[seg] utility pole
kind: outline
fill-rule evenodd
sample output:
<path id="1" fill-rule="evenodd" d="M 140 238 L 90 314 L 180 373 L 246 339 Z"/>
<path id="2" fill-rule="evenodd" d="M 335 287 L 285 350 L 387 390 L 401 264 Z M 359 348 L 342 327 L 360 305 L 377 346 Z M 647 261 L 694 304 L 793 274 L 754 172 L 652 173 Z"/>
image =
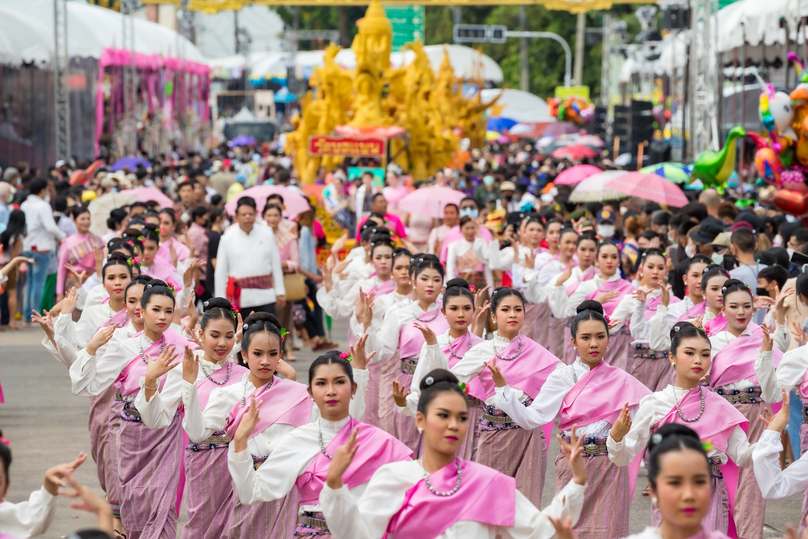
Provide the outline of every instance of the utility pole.
<path id="1" fill-rule="evenodd" d="M 528 52 L 527 37 L 520 37 L 520 63 L 521 67 L 520 74 L 520 88 L 524 91 L 529 91 Z M 526 32 L 526 5 L 521 5 L 519 9 L 520 31 Z"/>
<path id="2" fill-rule="evenodd" d="M 65 0 L 54 0 L 54 63 L 55 139 L 55 156 L 57 160 L 69 161 L 71 157 L 70 116 L 69 89 L 67 85 L 70 60 L 67 45 L 67 9 Z"/>
<path id="3" fill-rule="evenodd" d="M 577 18 L 577 24 L 575 50 L 574 71 L 574 85 L 581 85 L 583 80 L 583 75 L 584 47 L 586 28 L 586 13 L 578 13 Z"/>
<path id="4" fill-rule="evenodd" d="M 238 55 L 240 51 L 239 46 L 239 22 L 238 20 L 239 10 L 234 10 L 233 15 L 234 13 L 234 45 L 235 47 L 234 54 Z M 245 68 L 246 70 L 246 65 Z"/>

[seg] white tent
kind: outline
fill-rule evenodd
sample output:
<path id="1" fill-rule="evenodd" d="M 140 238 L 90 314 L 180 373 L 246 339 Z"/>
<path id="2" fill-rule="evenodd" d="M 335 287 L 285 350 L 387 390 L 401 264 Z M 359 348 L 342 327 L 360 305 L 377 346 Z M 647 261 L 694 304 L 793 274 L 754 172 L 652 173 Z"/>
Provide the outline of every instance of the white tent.
<path id="1" fill-rule="evenodd" d="M 503 81 L 503 74 L 499 65 L 489 56 L 469 47 L 451 44 L 425 46 L 424 50 L 429 60 L 433 71 L 437 73 L 443 60 L 445 52 L 449 54 L 449 59 L 456 76 L 465 80 L 482 74 L 483 79 L 497 83 Z M 392 66 L 406 66 L 414 60 L 414 53 L 408 50 L 404 52 L 392 52 L 390 60 Z"/>
<path id="2" fill-rule="evenodd" d="M 277 12 L 264 5 L 244 5 L 237 15 L 228 10 L 213 14 L 198 12 L 194 13 L 194 23 L 195 43 L 204 56 L 208 58 L 220 58 L 232 55 L 235 51 L 235 22 L 238 21 L 238 26 L 245 29 L 250 38 L 250 51 L 255 54 L 281 50 L 284 23 Z M 175 10 L 174 6 L 164 5 L 160 8 L 168 8 Z"/>
<path id="3" fill-rule="evenodd" d="M 54 16 L 52 0 L 27 0 L 23 2 L 4 2 L 0 10 L 0 31 L 10 42 L 20 38 L 16 48 L 3 47 L 4 39 L 0 39 L 0 58 L 5 56 L 17 62 L 44 61 L 45 50 L 49 59 L 53 54 Z M 66 2 L 67 18 L 68 54 L 72 57 L 100 58 L 105 48 L 123 48 L 122 37 L 123 20 L 121 14 L 108 9 L 77 1 Z M 204 64 L 205 58 L 192 43 L 172 30 L 158 24 L 135 18 L 133 22 L 135 38 L 134 43 L 135 52 L 152 55 L 160 55 L 177 58 L 178 49 L 183 48 L 185 59 Z M 33 22 L 36 29 L 23 38 L 23 25 Z M 19 21 L 20 28 L 6 32 L 6 26 L 16 24 L 12 21 Z"/>
<path id="4" fill-rule="evenodd" d="M 545 100 L 533 94 L 521 90 L 511 89 L 499 90 L 501 89 L 485 89 L 481 91 L 481 97 L 483 102 L 489 102 L 502 92 L 503 94 L 497 102 L 497 105 L 504 107 L 498 117 L 511 119 L 521 123 L 543 123 L 554 122 L 555 120 L 549 113 L 549 105 Z"/>
<path id="5" fill-rule="evenodd" d="M 0 10 L 0 64 L 17 66 L 24 62 L 34 62 L 36 65 L 49 62 L 53 56 L 53 37 L 45 34 L 35 18 L 28 15 L 10 10 L 4 5 Z"/>

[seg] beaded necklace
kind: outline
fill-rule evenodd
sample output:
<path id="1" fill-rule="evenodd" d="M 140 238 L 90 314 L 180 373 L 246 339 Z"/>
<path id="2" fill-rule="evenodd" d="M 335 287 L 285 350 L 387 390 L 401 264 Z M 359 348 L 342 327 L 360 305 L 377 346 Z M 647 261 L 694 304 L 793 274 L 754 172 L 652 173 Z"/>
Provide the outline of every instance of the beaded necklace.
<path id="1" fill-rule="evenodd" d="M 320 450 L 329 460 L 333 459 L 333 455 L 332 455 L 326 451 L 320 424 L 318 420 L 318 435 Z M 352 431 L 352 423 L 353 419 L 351 417 L 349 420 L 349 427 Z"/>
<path id="2" fill-rule="evenodd" d="M 212 382 L 217 385 L 224 385 L 229 379 L 231 375 L 231 371 L 232 363 L 228 362 L 227 365 L 227 374 L 225 379 L 220 382 L 214 379 L 210 373 L 208 373 L 201 361 L 199 364 L 202 371 L 205 377 Z"/>
<path id="3" fill-rule="evenodd" d="M 495 348 L 495 356 L 500 359 L 505 361 L 509 361 L 517 358 L 521 354 L 523 347 L 523 343 L 520 334 L 517 338 L 518 340 L 518 349 L 515 355 L 508 357 L 504 357 L 500 356 L 498 350 L 497 352 Z"/>
<path id="4" fill-rule="evenodd" d="M 699 385 L 699 389 L 701 400 L 701 409 L 699 413 L 696 417 L 691 419 L 684 416 L 680 406 L 678 399 L 676 405 L 677 412 L 680 418 L 684 421 L 689 423 L 698 421 L 702 416 L 705 410 L 705 396 L 702 388 Z"/>
<path id="5" fill-rule="evenodd" d="M 462 481 L 462 474 L 461 461 L 458 459 L 456 459 L 457 467 L 457 477 L 455 485 L 451 490 L 442 492 L 440 491 L 436 491 L 432 485 L 430 480 L 429 475 L 424 467 L 424 477 L 426 485 L 429 491 L 433 494 L 437 496 L 443 497 L 447 497 L 452 495 L 456 493 L 459 489 L 461 485 Z M 423 459 L 421 463 L 423 467 Z"/>
<path id="6" fill-rule="evenodd" d="M 143 362 L 147 365 L 149 363 L 145 356 L 144 350 L 142 344 L 142 340 L 141 342 L 139 338 L 140 354 L 141 358 Z M 163 334 L 161 337 L 161 348 L 160 353 L 162 354 L 165 348 L 165 337 Z"/>
<path id="7" fill-rule="evenodd" d="M 421 318 L 427 313 L 424 313 L 418 317 L 417 316 L 417 320 L 423 322 L 427 323 L 432 321 L 436 319 L 440 311 L 439 309 L 434 309 L 434 314 L 431 318 L 427 319 Z"/>
<path id="8" fill-rule="evenodd" d="M 241 401 L 242 407 L 243 409 L 246 405 L 246 396 L 247 384 L 249 381 L 249 376 L 247 376 L 244 382 L 243 393 Z M 267 390 L 271 388 L 273 383 L 274 383 L 274 376 L 272 377 L 268 383 Z M 228 372 L 228 378 L 229 376 L 229 370 Z"/>

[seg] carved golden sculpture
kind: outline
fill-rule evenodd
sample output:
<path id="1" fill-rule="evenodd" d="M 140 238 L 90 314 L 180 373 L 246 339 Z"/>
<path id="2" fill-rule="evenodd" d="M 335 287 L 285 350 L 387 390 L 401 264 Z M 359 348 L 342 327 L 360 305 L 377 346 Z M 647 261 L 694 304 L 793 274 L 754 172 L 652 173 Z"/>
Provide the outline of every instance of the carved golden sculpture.
<path id="1" fill-rule="evenodd" d="M 301 116 L 293 119 L 294 132 L 287 134 L 286 152 L 292 154 L 295 168 L 303 183 L 314 183 L 318 166 L 330 168 L 341 162 L 340 158 L 324 158 L 308 155 L 309 136 L 332 134 L 337 126 L 348 125 L 359 128 L 399 126 L 405 129 L 408 137 L 390 140 L 390 155 L 398 155 L 394 161 L 417 180 L 424 179 L 450 162 L 453 153 L 458 150 L 459 137 L 469 137 L 473 147 L 480 147 L 484 141 L 485 129 L 484 111 L 494 103 L 482 103 L 479 90 L 474 98 L 467 99 L 462 96 L 462 81 L 456 77 L 446 53 L 436 79 L 421 43 L 417 40 L 407 45 L 416 58 L 405 68 L 390 68 L 392 28 L 379 1 L 372 0 L 363 19 L 358 22 L 358 32 L 351 47 L 356 56 L 356 68 L 352 71 L 342 70 L 333 60 L 340 48 L 332 44 L 326 50 L 324 67 L 315 69 L 311 83 L 314 88 L 301 102 Z M 482 85 L 482 80 L 474 80 L 479 89 Z"/>

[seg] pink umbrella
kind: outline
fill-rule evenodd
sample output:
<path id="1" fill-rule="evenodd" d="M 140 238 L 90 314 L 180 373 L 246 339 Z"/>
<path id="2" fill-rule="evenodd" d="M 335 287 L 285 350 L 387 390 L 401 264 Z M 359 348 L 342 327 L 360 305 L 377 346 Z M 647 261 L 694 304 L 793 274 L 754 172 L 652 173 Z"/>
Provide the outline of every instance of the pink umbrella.
<path id="1" fill-rule="evenodd" d="M 245 190 L 226 204 L 225 208 L 229 214 L 235 215 L 237 207 L 238 200 L 245 196 L 252 197 L 256 203 L 258 215 L 260 216 L 265 206 L 267 197 L 271 194 L 280 194 L 283 198 L 285 208 L 282 215 L 287 218 L 292 218 L 310 209 L 309 203 L 305 197 L 287 187 L 275 185 L 258 185 Z"/>
<path id="2" fill-rule="evenodd" d="M 656 174 L 647 174 L 636 172 L 631 172 L 619 176 L 609 181 L 606 185 L 609 189 L 613 189 L 627 194 L 631 196 L 655 202 L 672 207 L 680 208 L 688 204 L 688 200 L 680 188 L 672 182 Z"/>
<path id="3" fill-rule="evenodd" d="M 463 192 L 444 187 L 428 187 L 415 190 L 407 195 L 399 201 L 397 210 L 413 214 L 429 216 L 429 217 L 442 219 L 444 207 L 450 203 L 458 205 L 465 196 Z"/>
<path id="4" fill-rule="evenodd" d="M 566 157 L 575 160 L 587 157 L 591 158 L 599 155 L 596 151 L 586 146 L 578 145 L 576 144 L 557 149 L 552 153 L 552 157 L 558 158 L 562 158 Z"/>
<path id="5" fill-rule="evenodd" d="M 121 191 L 121 194 L 129 194 L 135 196 L 140 202 L 148 202 L 153 201 L 158 203 L 161 208 L 173 208 L 174 202 L 166 195 L 156 187 L 152 186 L 140 187 Z"/>
<path id="6" fill-rule="evenodd" d="M 603 171 L 599 168 L 591 165 L 577 165 L 566 170 L 559 174 L 554 182 L 557 185 L 575 185 L 587 178 Z"/>

